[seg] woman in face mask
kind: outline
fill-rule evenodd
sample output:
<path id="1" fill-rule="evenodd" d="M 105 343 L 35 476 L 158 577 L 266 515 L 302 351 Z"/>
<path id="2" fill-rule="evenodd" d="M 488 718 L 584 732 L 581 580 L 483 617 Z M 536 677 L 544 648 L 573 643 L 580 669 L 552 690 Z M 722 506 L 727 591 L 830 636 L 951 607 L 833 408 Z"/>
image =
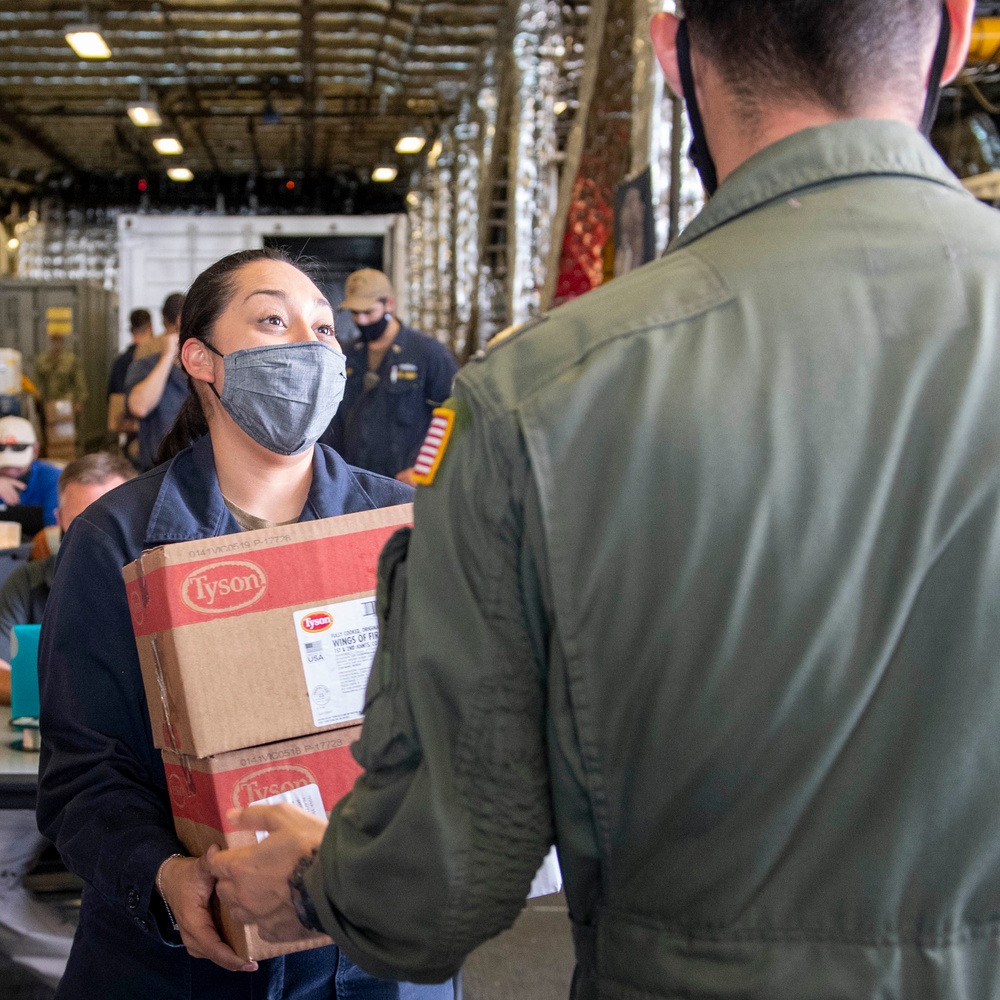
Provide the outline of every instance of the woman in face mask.
<path id="1" fill-rule="evenodd" d="M 121 570 L 144 550 L 162 544 L 400 504 L 412 499 L 409 486 L 349 467 L 332 450 L 314 443 L 332 418 L 344 390 L 344 357 L 334 338 L 332 308 L 306 274 L 273 250 L 252 250 L 230 255 L 203 272 L 187 294 L 181 320 L 179 361 L 189 375 L 192 393 L 161 450 L 161 465 L 95 503 L 76 519 L 62 546 L 59 567 L 48 604 L 40 658 L 43 744 L 38 801 L 38 825 L 85 884 L 79 927 L 58 996 L 69 998 L 210 998 L 216 1000 L 257 997 L 315 1000 L 344 996 L 388 1000 L 399 996 L 401 984 L 373 979 L 332 946 L 256 963 L 244 963 L 218 936 L 209 910 L 213 883 L 200 861 L 188 857 L 175 836 L 162 764 L 153 743 Z M 451 983 L 440 986 L 405 986 L 406 997 L 452 997 Z"/>

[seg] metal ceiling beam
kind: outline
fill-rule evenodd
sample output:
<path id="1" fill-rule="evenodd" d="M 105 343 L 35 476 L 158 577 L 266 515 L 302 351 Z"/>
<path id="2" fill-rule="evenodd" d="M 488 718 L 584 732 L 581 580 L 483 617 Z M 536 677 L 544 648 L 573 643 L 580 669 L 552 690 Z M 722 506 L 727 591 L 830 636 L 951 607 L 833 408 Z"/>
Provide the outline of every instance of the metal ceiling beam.
<path id="1" fill-rule="evenodd" d="M 179 50 L 170 12 L 164 4 L 160 8 L 165 30 L 167 50 L 172 52 L 175 61 L 181 66 L 185 81 L 185 89 L 189 102 L 195 113 L 196 120 L 192 124 L 192 128 L 200 143 L 215 173 L 221 173 L 220 167 L 214 150 L 207 140 L 202 126 L 198 118 L 204 117 L 204 110 L 201 106 L 197 90 L 192 83 L 188 65 L 184 59 L 179 57 Z"/>
<path id="2" fill-rule="evenodd" d="M 2 95 L 0 98 L 0 123 L 2 123 L 50 159 L 71 171 L 80 172 L 80 166 L 44 134 L 29 123 L 16 112 L 5 105 Z"/>
<path id="3" fill-rule="evenodd" d="M 146 173 L 150 172 L 150 161 L 133 142 L 131 136 L 122 122 L 115 122 L 114 133 L 120 148 L 126 152 L 132 159 L 142 172 Z"/>
<path id="4" fill-rule="evenodd" d="M 317 93 L 315 83 L 315 0 L 302 0 L 300 13 L 301 23 L 301 64 L 303 80 L 302 89 L 302 112 L 303 126 L 302 149 L 302 168 L 305 174 L 310 174 L 313 169 L 315 144 L 315 116 L 317 112 Z"/>
<path id="5" fill-rule="evenodd" d="M 257 139 L 255 117 L 251 115 L 247 117 L 247 126 L 250 146 L 256 170 L 259 174 L 264 172 L 264 168 Z"/>
<path id="6" fill-rule="evenodd" d="M 397 6 L 397 0 L 390 0 L 389 8 L 383 16 L 383 28 L 380 40 L 373 57 L 371 65 L 371 71 L 368 89 L 368 110 L 371 111 L 372 100 L 375 96 L 379 67 L 385 47 L 385 43 L 390 22 L 394 18 Z"/>

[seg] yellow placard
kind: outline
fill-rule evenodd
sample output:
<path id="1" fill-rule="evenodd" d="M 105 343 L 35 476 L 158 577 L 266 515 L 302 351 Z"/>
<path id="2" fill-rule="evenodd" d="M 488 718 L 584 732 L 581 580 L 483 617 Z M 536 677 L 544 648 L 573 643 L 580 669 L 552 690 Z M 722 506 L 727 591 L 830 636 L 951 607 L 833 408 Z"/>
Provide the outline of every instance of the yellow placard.
<path id="1" fill-rule="evenodd" d="M 72 321 L 72 317 L 73 311 L 71 307 L 48 307 L 46 310 L 46 317 L 47 321 Z"/>
<path id="2" fill-rule="evenodd" d="M 47 321 L 47 333 L 50 335 L 68 335 L 72 333 L 72 322 L 54 321 Z"/>

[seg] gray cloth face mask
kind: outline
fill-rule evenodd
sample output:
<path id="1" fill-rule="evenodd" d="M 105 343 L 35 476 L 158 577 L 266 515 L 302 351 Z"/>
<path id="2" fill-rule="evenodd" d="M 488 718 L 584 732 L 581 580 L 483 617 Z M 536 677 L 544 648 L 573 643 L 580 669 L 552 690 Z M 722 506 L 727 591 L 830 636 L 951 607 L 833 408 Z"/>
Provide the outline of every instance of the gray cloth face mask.
<path id="1" fill-rule="evenodd" d="M 224 355 L 209 343 L 202 341 L 205 346 L 224 360 L 224 383 L 221 395 L 211 382 L 211 388 L 228 414 L 247 435 L 270 452 L 287 456 L 299 454 L 313 446 L 330 424 L 344 395 L 346 378 L 346 357 L 320 341 L 267 345 L 239 350 Z"/>

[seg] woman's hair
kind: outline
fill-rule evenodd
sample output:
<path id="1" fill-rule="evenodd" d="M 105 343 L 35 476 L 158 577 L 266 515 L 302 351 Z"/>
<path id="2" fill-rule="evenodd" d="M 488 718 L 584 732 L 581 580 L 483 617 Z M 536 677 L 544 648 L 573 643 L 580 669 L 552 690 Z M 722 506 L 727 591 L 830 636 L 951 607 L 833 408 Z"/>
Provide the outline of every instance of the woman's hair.
<path id="1" fill-rule="evenodd" d="M 235 252 L 212 264 L 195 279 L 183 301 L 179 338 L 179 347 L 192 338 L 208 343 L 212 342 L 215 324 L 230 302 L 234 293 L 234 279 L 237 272 L 247 265 L 261 261 L 272 261 L 289 264 L 313 278 L 309 262 L 299 259 L 293 260 L 284 250 L 266 247 Z M 155 464 L 166 462 L 208 432 L 208 424 L 199 398 L 189 375 L 188 380 L 188 394 L 171 428 L 157 449 Z"/>

